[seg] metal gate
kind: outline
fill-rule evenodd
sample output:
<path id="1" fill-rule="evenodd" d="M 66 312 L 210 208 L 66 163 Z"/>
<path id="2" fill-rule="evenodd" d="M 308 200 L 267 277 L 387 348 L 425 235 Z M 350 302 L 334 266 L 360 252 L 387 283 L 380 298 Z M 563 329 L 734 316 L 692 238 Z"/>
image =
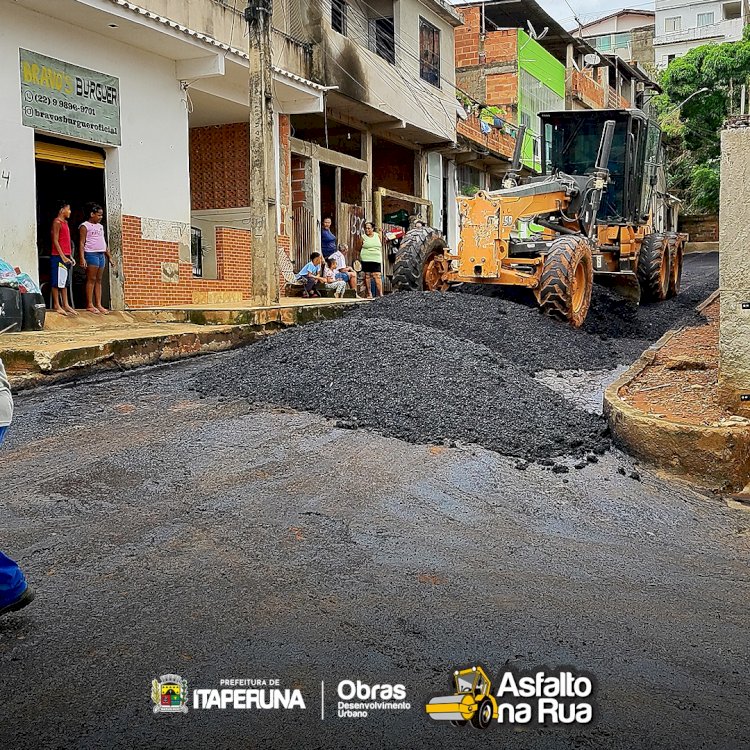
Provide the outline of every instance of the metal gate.
<path id="1" fill-rule="evenodd" d="M 309 256 L 313 251 L 315 247 L 315 220 L 311 211 L 303 206 L 296 206 L 293 211 L 293 228 L 292 247 L 295 272 L 300 270 L 309 260 Z"/>

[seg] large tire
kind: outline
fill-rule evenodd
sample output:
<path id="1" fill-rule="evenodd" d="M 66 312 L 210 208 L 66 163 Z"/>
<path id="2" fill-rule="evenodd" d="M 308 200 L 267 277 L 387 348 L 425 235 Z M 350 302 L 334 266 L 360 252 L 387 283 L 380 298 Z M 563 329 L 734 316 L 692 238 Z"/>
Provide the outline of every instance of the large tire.
<path id="1" fill-rule="evenodd" d="M 668 298 L 672 298 L 678 295 L 680 290 L 683 265 L 683 250 L 682 243 L 678 241 L 677 245 L 672 254 L 670 265 L 670 274 L 668 294 Z"/>
<path id="2" fill-rule="evenodd" d="M 448 286 L 439 279 L 443 271 L 447 269 L 447 261 L 441 261 L 447 244 L 441 234 L 435 229 L 424 227 L 410 230 L 403 237 L 398 254 L 394 262 L 392 284 L 395 291 L 445 290 Z"/>
<path id="3" fill-rule="evenodd" d="M 553 242 L 550 251 L 546 256 L 536 297 L 543 312 L 551 317 L 567 322 L 574 327 L 580 327 L 585 320 L 589 309 L 593 284 L 593 267 L 591 245 L 583 236 L 566 235 L 559 238 Z"/>
<path id="4" fill-rule="evenodd" d="M 666 299 L 669 293 L 670 281 L 670 263 L 669 240 L 666 235 L 659 233 L 652 233 L 645 237 L 641 246 L 638 261 L 637 274 L 643 297 L 647 301 L 661 301 Z"/>
<path id="5" fill-rule="evenodd" d="M 480 704 L 471 720 L 472 727 L 479 729 L 486 729 L 491 723 L 493 716 L 493 705 L 489 699 L 485 698 Z"/>

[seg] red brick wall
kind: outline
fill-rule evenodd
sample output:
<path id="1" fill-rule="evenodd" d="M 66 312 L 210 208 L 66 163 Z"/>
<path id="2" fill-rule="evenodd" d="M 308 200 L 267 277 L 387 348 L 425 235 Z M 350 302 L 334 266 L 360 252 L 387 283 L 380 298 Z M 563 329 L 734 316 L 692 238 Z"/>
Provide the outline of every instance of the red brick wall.
<path id="1" fill-rule="evenodd" d="M 455 67 L 460 68 L 479 64 L 479 40 L 481 19 L 479 7 L 455 8 L 463 19 L 464 25 L 455 29 Z"/>
<path id="2" fill-rule="evenodd" d="M 457 127 L 457 132 L 462 135 L 483 146 L 511 160 L 513 154 L 515 143 L 515 139 L 496 128 L 493 127 L 488 134 L 482 134 L 479 117 L 475 115 L 465 120 L 459 120 Z"/>
<path id="3" fill-rule="evenodd" d="M 191 201 L 193 210 L 216 209 L 243 207 L 249 204 L 248 180 L 249 162 L 249 123 L 235 123 L 226 125 L 191 128 L 189 134 Z"/>
<path id="4" fill-rule="evenodd" d="M 193 304 L 195 292 L 242 292 L 242 299 L 251 299 L 251 233 L 247 230 L 219 226 L 216 231 L 216 246 L 218 279 L 208 280 L 192 277 L 192 264 L 179 261 L 179 243 L 143 239 L 140 217 L 124 215 L 122 223 L 122 246 L 125 304 L 131 308 Z M 176 284 L 162 282 L 162 266 L 165 262 L 179 264 L 179 280 Z"/>
<path id="5" fill-rule="evenodd" d="M 292 201 L 293 208 L 300 206 L 304 206 L 306 202 L 305 177 L 306 173 L 305 166 L 305 160 L 299 156 L 293 155 L 291 158 L 291 179 Z"/>
<path id="6" fill-rule="evenodd" d="M 498 106 L 512 109 L 517 105 L 518 99 L 518 78 L 517 73 L 505 73 L 486 75 L 486 103 L 491 106 Z"/>
<path id="7" fill-rule="evenodd" d="M 605 99 L 603 87 L 587 75 L 584 75 L 573 68 L 571 79 L 571 94 L 590 108 L 604 108 L 605 104 Z"/>
<path id="8" fill-rule="evenodd" d="M 505 62 L 512 63 L 516 63 L 518 59 L 518 34 L 517 29 L 509 29 L 505 30 L 499 30 L 486 33 L 484 45 L 485 63 L 500 63 Z"/>
<path id="9" fill-rule="evenodd" d="M 292 202 L 291 169 L 291 160 L 290 137 L 291 129 L 289 116 L 280 114 L 279 119 L 280 190 L 281 218 L 281 225 L 278 230 L 280 235 L 289 235 L 288 223 L 291 219 Z"/>
<path id="10" fill-rule="evenodd" d="M 415 152 L 402 146 L 379 139 L 373 139 L 373 188 L 382 187 L 414 196 L 415 160 Z"/>

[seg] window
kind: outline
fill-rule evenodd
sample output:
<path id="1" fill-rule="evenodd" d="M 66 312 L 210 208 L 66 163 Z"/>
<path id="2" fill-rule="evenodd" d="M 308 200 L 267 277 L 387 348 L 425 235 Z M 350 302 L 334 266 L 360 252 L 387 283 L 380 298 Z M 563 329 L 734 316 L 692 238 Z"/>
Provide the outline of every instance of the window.
<path id="1" fill-rule="evenodd" d="M 697 26 L 702 27 L 709 26 L 714 24 L 714 12 L 709 12 L 705 13 L 699 13 L 697 16 Z"/>
<path id="2" fill-rule="evenodd" d="M 741 2 L 729 2 L 722 5 L 723 12 L 723 16 L 724 20 L 732 20 L 741 18 L 742 13 Z"/>
<path id="3" fill-rule="evenodd" d="M 345 0 L 332 0 L 331 7 L 331 23 L 333 30 L 341 34 L 346 35 L 347 33 L 347 4 Z"/>
<path id="4" fill-rule="evenodd" d="M 624 49 L 629 47 L 631 43 L 631 33 L 619 33 L 615 35 L 615 49 Z"/>
<path id="5" fill-rule="evenodd" d="M 420 33 L 419 39 L 420 45 L 420 77 L 435 86 L 440 87 L 440 31 L 434 26 L 420 17 L 420 23 L 419 27 Z"/>
<path id="6" fill-rule="evenodd" d="M 612 39 L 611 35 L 604 35 L 596 38 L 596 42 L 595 46 L 597 50 L 607 52 L 611 50 Z"/>
<path id="7" fill-rule="evenodd" d="M 370 19 L 370 49 L 382 58 L 392 64 L 395 64 L 395 35 L 394 22 L 393 18 L 381 18 Z"/>
<path id="8" fill-rule="evenodd" d="M 671 54 L 666 56 L 666 62 L 668 66 L 672 61 L 676 59 L 676 54 Z"/>
<path id="9" fill-rule="evenodd" d="M 665 33 L 669 33 L 676 32 L 681 30 L 681 17 L 669 17 L 665 18 Z"/>

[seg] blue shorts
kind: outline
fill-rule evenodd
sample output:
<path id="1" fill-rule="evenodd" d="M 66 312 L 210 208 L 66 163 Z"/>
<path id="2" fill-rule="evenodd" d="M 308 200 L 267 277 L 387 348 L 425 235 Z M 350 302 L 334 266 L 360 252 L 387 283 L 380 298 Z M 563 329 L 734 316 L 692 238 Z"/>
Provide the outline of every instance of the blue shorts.
<path id="1" fill-rule="evenodd" d="M 349 273 L 345 272 L 337 272 L 335 276 L 336 280 L 342 280 L 348 283 L 350 279 Z"/>
<path id="2" fill-rule="evenodd" d="M 64 288 L 68 285 L 63 283 L 61 287 L 58 282 L 59 280 L 58 273 L 58 269 L 62 267 L 67 269 L 69 274 L 72 266 L 67 266 L 61 261 L 59 256 L 53 254 L 50 258 L 51 263 L 50 270 L 50 276 L 51 286 L 54 288 Z"/>
<path id="3" fill-rule="evenodd" d="M 101 268 L 105 268 L 106 258 L 105 253 L 101 252 L 84 252 L 84 258 L 87 264 L 87 265 L 96 267 Z"/>

